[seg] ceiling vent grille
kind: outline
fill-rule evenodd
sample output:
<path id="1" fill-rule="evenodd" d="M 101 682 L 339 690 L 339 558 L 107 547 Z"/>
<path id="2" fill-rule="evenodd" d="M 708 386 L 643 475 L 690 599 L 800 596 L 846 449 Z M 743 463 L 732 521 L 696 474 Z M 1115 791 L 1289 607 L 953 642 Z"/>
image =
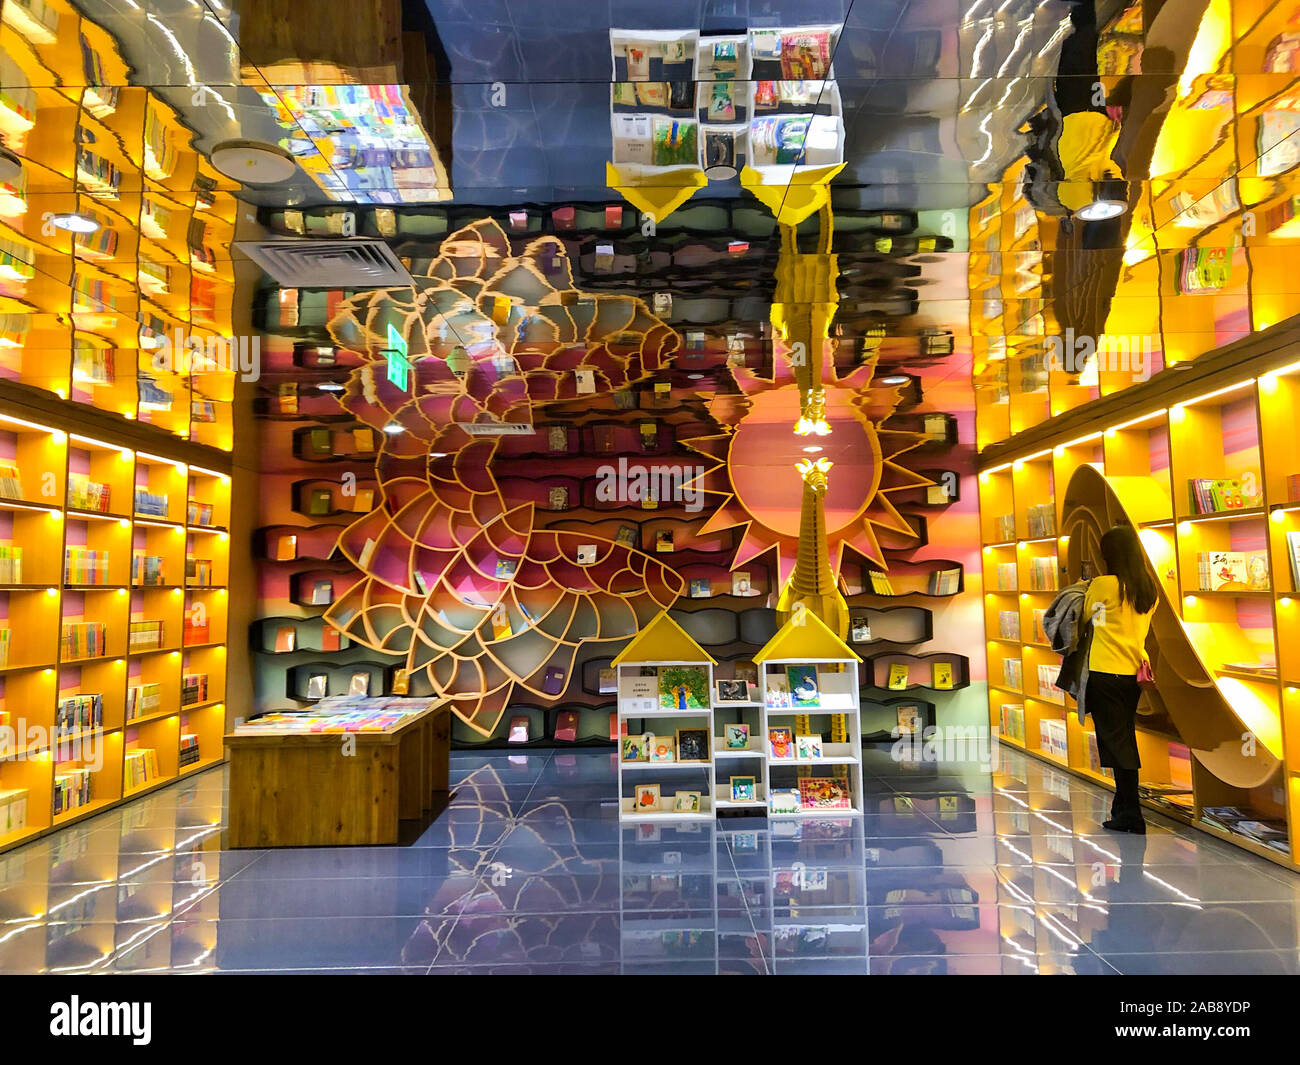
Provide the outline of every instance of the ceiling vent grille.
<path id="1" fill-rule="evenodd" d="M 384 241 L 363 239 L 326 240 L 305 239 L 258 242 L 236 242 L 235 246 L 255 262 L 282 287 L 297 289 L 308 288 L 353 289 L 407 287 L 413 286 L 413 278 Z"/>

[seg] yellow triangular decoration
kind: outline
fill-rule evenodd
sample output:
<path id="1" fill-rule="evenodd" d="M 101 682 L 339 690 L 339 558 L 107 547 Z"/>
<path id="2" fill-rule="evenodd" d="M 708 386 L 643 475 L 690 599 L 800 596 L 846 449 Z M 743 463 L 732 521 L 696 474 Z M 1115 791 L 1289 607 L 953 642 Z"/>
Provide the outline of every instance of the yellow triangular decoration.
<path id="1" fill-rule="evenodd" d="M 613 667 L 628 663 L 705 663 L 716 664 L 716 660 L 710 655 L 665 611 L 661 611 L 612 661 Z"/>
<path id="2" fill-rule="evenodd" d="M 791 662 L 800 662 L 822 660 L 851 660 L 862 661 L 860 657 L 817 616 L 806 610 L 792 616 L 754 657 L 754 662 L 760 664 L 767 660 Z"/>
<path id="3" fill-rule="evenodd" d="M 674 169 L 642 176 L 622 173 L 614 164 L 606 162 L 607 184 L 640 212 L 650 214 L 656 223 L 663 221 L 709 182 L 702 170 L 686 168 Z"/>
<path id="4" fill-rule="evenodd" d="M 815 167 L 796 167 L 788 184 L 765 184 L 761 172 L 746 165 L 740 172 L 740 183 L 771 211 L 781 225 L 796 226 L 829 202 L 829 183 L 846 165 L 842 163 L 833 166 Z"/>

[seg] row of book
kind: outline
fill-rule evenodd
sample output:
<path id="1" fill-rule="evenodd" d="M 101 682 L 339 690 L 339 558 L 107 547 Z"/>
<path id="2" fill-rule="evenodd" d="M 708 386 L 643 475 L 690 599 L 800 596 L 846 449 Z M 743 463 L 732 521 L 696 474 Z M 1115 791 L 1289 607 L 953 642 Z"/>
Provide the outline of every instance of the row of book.
<path id="1" fill-rule="evenodd" d="M 329 694 L 329 678 L 327 674 L 317 673 L 308 676 L 304 698 L 308 700 L 317 700 L 326 698 Z M 352 696 L 365 696 L 370 694 L 371 674 L 366 671 L 354 671 L 350 677 L 348 689 L 346 694 Z"/>
<path id="2" fill-rule="evenodd" d="M 214 572 L 212 560 L 186 557 L 186 585 L 192 587 L 204 587 L 212 585 Z"/>
<path id="3" fill-rule="evenodd" d="M 129 622 L 128 653 L 134 653 L 161 648 L 164 642 L 164 620 L 140 620 Z"/>
<path id="4" fill-rule="evenodd" d="M 1067 726 L 1064 720 L 1043 717 L 1039 720 L 1040 744 L 1042 751 L 1050 756 L 1055 757 L 1068 762 Z"/>
<path id="5" fill-rule="evenodd" d="M 999 638 L 1009 640 L 1020 640 L 1020 615 L 1018 610 L 1001 610 L 998 615 L 998 630 Z"/>
<path id="6" fill-rule="evenodd" d="M 994 537 L 997 542 L 1008 542 L 1016 539 L 1016 523 L 1014 514 L 995 515 L 994 522 Z"/>
<path id="7" fill-rule="evenodd" d="M 67 507 L 100 513 L 109 513 L 111 498 L 111 485 L 94 481 L 84 475 L 72 474 L 68 478 Z"/>
<path id="8" fill-rule="evenodd" d="M 949 568 L 934 571 L 929 574 L 927 585 L 927 594 L 934 596 L 945 596 L 956 595 L 960 588 L 963 571 L 959 568 Z"/>
<path id="9" fill-rule="evenodd" d="M 181 706 L 188 706 L 209 701 L 208 697 L 209 687 L 209 675 L 205 673 L 187 673 L 182 675 Z"/>
<path id="10" fill-rule="evenodd" d="M 57 815 L 88 804 L 91 800 L 92 772 L 88 769 L 71 769 L 56 775 L 54 780 L 53 801 L 53 813 Z"/>
<path id="11" fill-rule="evenodd" d="M 368 427 L 358 427 L 340 430 L 332 430 L 327 427 L 316 427 L 307 432 L 302 446 L 304 458 L 326 458 L 354 454 L 373 454 L 376 449 L 376 440 L 374 430 Z"/>
<path id="12" fill-rule="evenodd" d="M 1023 670 L 1021 658 L 1004 658 L 1002 662 L 1002 677 L 1004 686 L 1014 691 L 1021 691 L 1023 687 Z"/>
<path id="13" fill-rule="evenodd" d="M 1065 700 L 1065 692 L 1056 686 L 1055 681 L 1060 671 L 1060 663 L 1040 663 L 1037 667 L 1039 694 L 1040 698 L 1063 704 Z"/>
<path id="14" fill-rule="evenodd" d="M 1280 853 L 1290 855 L 1290 845 L 1286 822 L 1281 819 L 1263 817 L 1254 811 L 1233 806 L 1203 807 L 1201 815 L 1203 821 L 1226 832 L 1250 839 Z"/>
<path id="15" fill-rule="evenodd" d="M 124 769 L 124 791 L 133 790 L 159 778 L 160 775 L 155 748 L 137 748 L 126 751 Z"/>
<path id="16" fill-rule="evenodd" d="M 1016 562 L 1001 562 L 996 565 L 995 576 L 996 591 L 1016 591 L 1018 587 L 1018 568 Z"/>
<path id="17" fill-rule="evenodd" d="M 110 556 L 110 551 L 78 546 L 66 546 L 65 551 L 64 574 L 64 583 L 68 585 L 100 585 L 108 583 Z"/>
<path id="18" fill-rule="evenodd" d="M 1000 734 L 1013 739 L 1023 744 L 1026 742 L 1025 735 L 1024 709 L 1023 704 L 1000 704 Z"/>
<path id="19" fill-rule="evenodd" d="M 169 512 L 169 496 L 165 493 L 154 493 L 149 491 L 147 487 L 136 485 L 134 496 L 134 508 L 136 514 L 141 515 L 166 518 Z"/>
<path id="20" fill-rule="evenodd" d="M 203 503 L 190 500 L 187 505 L 187 523 L 192 526 L 213 526 L 213 505 L 209 503 Z"/>
<path id="21" fill-rule="evenodd" d="M 0 548 L 0 584 L 21 584 L 23 579 L 22 574 L 22 567 L 23 547 L 4 543 Z"/>
<path id="22" fill-rule="evenodd" d="M 197 623 L 192 613 L 185 613 L 183 621 L 183 627 L 182 642 L 184 646 L 190 646 L 210 643 L 210 627 L 208 622 Z"/>
<path id="23" fill-rule="evenodd" d="M 27 827 L 27 816 L 28 794 L 27 789 L 0 789 L 0 836 L 21 831 Z"/>
<path id="24" fill-rule="evenodd" d="M 109 384 L 115 379 L 115 361 L 113 348 L 98 347 L 78 340 L 74 343 L 72 373 L 74 381 L 85 384 Z M 95 234 L 77 235 L 78 246 L 86 246 L 85 250 L 93 249 L 106 257 L 112 255 L 116 245 L 117 231 L 103 226 Z"/>
<path id="25" fill-rule="evenodd" d="M 1028 578 L 1030 591 L 1054 591 L 1058 589 L 1059 566 L 1055 554 L 1044 556 L 1036 556 L 1028 558 Z"/>
<path id="26" fill-rule="evenodd" d="M 66 661 L 87 658 L 100 657 L 106 653 L 106 625 L 101 622 L 78 622 L 63 624 L 60 642 L 60 659 Z"/>
<path id="27" fill-rule="evenodd" d="M 1234 510 L 1249 509 L 1259 505 L 1258 497 L 1247 493 L 1240 480 L 1225 478 L 1192 478 L 1188 481 L 1191 510 L 1196 514 L 1210 514 Z"/>
<path id="28" fill-rule="evenodd" d="M 1041 538 L 1055 535 L 1056 524 L 1055 506 L 1052 502 L 1030 506 L 1027 511 L 1027 531 L 1030 538 Z"/>
<path id="29" fill-rule="evenodd" d="M 937 690 L 952 690 L 954 686 L 954 670 L 952 662 L 934 662 L 931 666 L 931 687 Z M 910 664 L 905 662 L 891 662 L 886 686 L 890 690 L 906 690 L 910 684 Z"/>
<path id="30" fill-rule="evenodd" d="M 135 586 L 161 586 L 166 583 L 165 574 L 165 556 L 153 555 L 148 555 L 142 550 L 137 550 L 132 552 L 131 577 L 131 583 Z"/>
<path id="31" fill-rule="evenodd" d="M 161 689 L 160 684 L 153 682 L 129 686 L 127 692 L 125 715 L 125 720 L 129 722 L 138 718 L 150 716 L 161 710 Z"/>
<path id="32" fill-rule="evenodd" d="M 277 628 L 273 648 L 276 653 L 290 653 L 298 650 L 297 637 L 297 629 L 291 625 L 284 625 Z M 321 629 L 320 636 L 320 651 L 336 651 L 342 649 L 342 634 L 335 628 L 325 624 Z"/>
<path id="33" fill-rule="evenodd" d="M 182 733 L 180 737 L 179 758 L 179 767 L 183 768 L 198 762 L 200 758 L 200 751 L 198 737 L 191 733 Z"/>
<path id="34" fill-rule="evenodd" d="M 59 698 L 56 708 L 55 725 L 57 733 L 77 732 L 102 725 L 102 695 L 98 693 L 90 694 L 79 694 Z"/>
<path id="35" fill-rule="evenodd" d="M 10 499 L 24 499 L 19 471 L 15 465 L 8 463 L 0 463 L 0 496 Z"/>
<path id="36" fill-rule="evenodd" d="M 0 629 L 0 669 L 9 666 L 11 639 L 11 631 L 7 626 Z"/>
<path id="37" fill-rule="evenodd" d="M 1198 591 L 1268 591 L 1271 587 L 1269 560 L 1267 550 L 1248 551 L 1219 551 L 1197 552 Z"/>

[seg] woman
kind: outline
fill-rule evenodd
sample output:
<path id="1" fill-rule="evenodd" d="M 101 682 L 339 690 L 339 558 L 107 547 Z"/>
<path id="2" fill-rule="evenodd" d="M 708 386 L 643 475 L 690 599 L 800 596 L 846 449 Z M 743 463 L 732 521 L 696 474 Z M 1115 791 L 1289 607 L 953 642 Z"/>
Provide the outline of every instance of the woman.
<path id="1" fill-rule="evenodd" d="M 1139 537 L 1131 526 L 1121 524 L 1104 534 L 1099 545 L 1105 574 L 1091 580 L 1086 594 L 1084 616 L 1094 623 L 1084 707 L 1093 717 L 1101 766 L 1113 769 L 1116 791 L 1110 818 L 1102 824 L 1108 830 L 1145 834 L 1138 795 L 1138 772 L 1140 765 L 1135 732 L 1136 710 L 1140 693 L 1137 675 L 1146 659 L 1145 641 L 1157 600 L 1157 585 L 1149 573 Z"/>

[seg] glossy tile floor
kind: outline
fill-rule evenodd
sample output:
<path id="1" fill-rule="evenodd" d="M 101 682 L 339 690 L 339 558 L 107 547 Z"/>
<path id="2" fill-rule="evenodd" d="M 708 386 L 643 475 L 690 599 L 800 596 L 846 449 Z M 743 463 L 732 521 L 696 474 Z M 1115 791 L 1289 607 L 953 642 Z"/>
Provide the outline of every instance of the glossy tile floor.
<path id="1" fill-rule="evenodd" d="M 1295 973 L 1300 929 L 1300 878 L 1193 830 L 1154 816 L 1147 838 L 1110 835 L 1098 827 L 1109 800 L 1099 789 L 1005 749 L 998 769 L 899 766 L 883 750 L 866 752 L 867 816 L 859 819 L 775 823 L 755 818 L 700 826 L 619 826 L 614 810 L 615 772 L 609 752 L 454 753 L 452 806 L 406 847 L 257 851 L 223 851 L 224 770 L 214 770 L 0 858 L 0 972 L 70 971 L 514 973 L 662 972 L 739 973 Z"/>

